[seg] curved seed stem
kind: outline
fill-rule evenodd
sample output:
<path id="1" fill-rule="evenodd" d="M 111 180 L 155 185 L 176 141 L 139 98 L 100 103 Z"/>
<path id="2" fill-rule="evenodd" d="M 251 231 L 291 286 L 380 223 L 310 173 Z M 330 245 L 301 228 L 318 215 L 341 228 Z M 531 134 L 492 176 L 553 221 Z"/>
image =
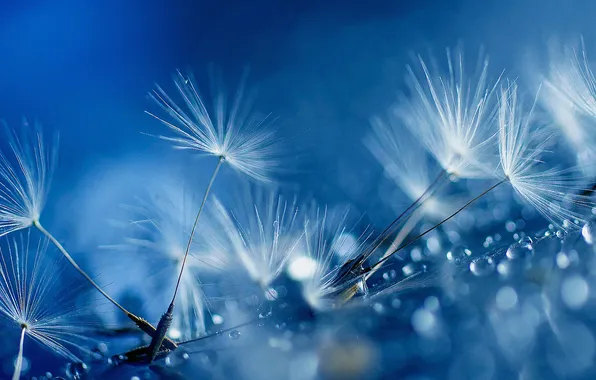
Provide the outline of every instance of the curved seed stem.
<path id="1" fill-rule="evenodd" d="M 394 254 L 407 247 L 423 237 L 424 236 L 437 228 L 454 217 L 470 205 L 490 192 L 502 184 L 509 181 L 509 178 L 504 178 L 468 202 L 448 217 L 443 220 L 439 223 L 428 229 L 422 233 L 406 243 L 400 246 L 392 252 L 384 257 L 375 264 L 368 268 L 367 272 L 374 270 L 378 266 L 382 265 L 382 263 L 389 259 Z"/>
<path id="2" fill-rule="evenodd" d="M 170 304 L 174 304 L 177 293 L 181 280 L 185 266 L 185 265 L 190 249 L 198 222 L 205 205 L 207 199 L 215 179 L 220 168 L 225 159 L 223 156 L 220 156 L 217 164 L 211 177 L 208 185 L 205 192 L 201 205 L 197 214 L 190 234 L 188 243 L 185 252 L 180 271 L 177 281 L 172 300 Z"/>
<path id="3" fill-rule="evenodd" d="M 77 264 L 71 256 L 55 237 L 44 228 L 38 220 L 34 220 L 33 224 L 36 228 L 52 242 L 67 260 L 92 286 L 96 289 L 108 300 L 126 314 L 134 316 L 134 315 L 117 302 L 111 297 Z"/>

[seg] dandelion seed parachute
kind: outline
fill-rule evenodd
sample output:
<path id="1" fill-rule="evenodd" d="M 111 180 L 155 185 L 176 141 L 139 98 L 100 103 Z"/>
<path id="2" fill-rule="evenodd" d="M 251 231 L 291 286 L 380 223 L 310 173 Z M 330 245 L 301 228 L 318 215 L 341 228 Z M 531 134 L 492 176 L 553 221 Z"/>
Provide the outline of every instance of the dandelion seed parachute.
<path id="1" fill-rule="evenodd" d="M 277 165 L 273 131 L 266 129 L 267 119 L 251 112 L 250 103 L 243 103 L 244 85 L 240 86 L 229 110 L 223 92 L 219 92 L 215 97 L 211 112 L 199 92 L 198 88 L 191 74 L 185 76 L 179 70 L 174 77 L 174 83 L 185 106 L 186 110 L 175 103 L 169 95 L 159 86 L 150 94 L 151 98 L 167 113 L 168 119 L 147 112 L 171 129 L 178 136 L 172 137 L 163 135 L 158 137 L 174 144 L 175 148 L 194 150 L 218 157 L 222 157 L 231 167 L 257 180 L 269 180 L 271 173 Z"/>
<path id="2" fill-rule="evenodd" d="M 580 50 L 568 47 L 562 49 L 552 45 L 548 74 L 543 78 L 544 90 L 541 95 L 541 103 L 551 115 L 556 126 L 560 128 L 567 140 L 577 152 L 579 164 L 588 167 L 593 174 L 594 168 L 591 162 L 596 154 L 596 139 L 591 131 L 594 126 L 594 121 L 596 117 L 596 78 L 591 68 L 584 47 Z"/>
<path id="3" fill-rule="evenodd" d="M 44 207 L 57 155 L 57 135 L 52 145 L 46 146 L 41 130 L 39 125 L 30 126 L 25 121 L 20 135 L 14 130 L 4 124 L 5 135 L 9 154 L 0 151 L 0 236 L 5 235 L 11 232 L 30 227 L 34 222 L 38 220 Z"/>
<path id="4" fill-rule="evenodd" d="M 316 310 L 326 310 L 336 306 L 352 296 L 346 297 L 342 294 L 358 284 L 361 278 L 350 279 L 337 283 L 337 278 L 345 263 L 355 258 L 363 251 L 370 233 L 367 229 L 355 240 L 349 235 L 350 230 L 346 227 L 347 211 L 340 214 L 328 213 L 327 208 L 322 210 L 318 209 L 305 224 L 305 247 L 306 255 L 316 263 L 312 276 L 302 282 L 303 295 L 305 300 Z"/>
<path id="5" fill-rule="evenodd" d="M 21 328 L 20 348 L 13 379 L 18 379 L 21 369 L 24 337 L 28 336 L 58 355 L 75 362 L 82 362 L 75 352 L 91 353 L 84 346 L 94 341 L 86 336 L 95 330 L 81 319 L 82 314 L 68 297 L 75 295 L 72 287 L 59 286 L 54 282 L 65 272 L 59 262 L 48 263 L 44 261 L 48 244 L 47 240 L 41 240 L 36 244 L 30 244 L 30 237 L 21 235 L 20 238 L 9 239 L 5 237 L 0 244 L 4 245 L 0 250 L 0 315 L 8 320 L 12 326 Z"/>
<path id="6" fill-rule="evenodd" d="M 518 89 L 515 83 L 501 90 L 499 114 L 498 113 L 500 170 L 517 193 L 550 221 L 559 226 L 565 221 L 582 220 L 582 215 L 591 208 L 592 202 L 587 197 L 581 196 L 580 191 L 585 189 L 585 184 L 575 169 L 562 169 L 554 167 L 549 168 L 543 160 L 548 153 L 547 148 L 553 143 L 549 140 L 552 135 L 548 129 L 538 126 L 532 116 L 534 105 L 526 112 L 523 103 L 518 98 Z"/>
<path id="7" fill-rule="evenodd" d="M 164 292 L 168 293 L 172 290 L 169 282 L 178 276 L 195 216 L 195 211 L 198 207 L 198 201 L 188 193 L 178 188 L 172 183 L 154 189 L 145 197 L 139 199 L 135 205 L 126 207 L 130 217 L 127 229 L 128 236 L 122 244 L 102 246 L 105 248 L 127 254 L 137 255 L 152 268 L 150 277 L 146 279 L 147 285 L 160 284 L 152 291 L 153 297 L 160 299 Z M 205 315 L 207 304 L 200 279 L 200 273 L 222 269 L 227 265 L 225 255 L 220 251 L 200 249 L 200 241 L 194 241 L 191 247 L 186 269 L 182 276 L 179 298 L 179 307 L 174 311 L 173 327 L 180 332 L 181 339 L 190 339 L 205 334 Z M 209 235 L 209 224 L 205 223 L 204 229 Z"/>
<path id="8" fill-rule="evenodd" d="M 218 157 L 218 162 L 212 175 L 193 225 L 170 306 L 158 323 L 157 330 L 166 332 L 172 319 L 171 315 L 196 227 L 214 181 L 222 163 L 226 162 L 235 169 L 257 180 L 268 180 L 268 175 L 275 166 L 275 161 L 272 156 L 274 146 L 273 132 L 260 129 L 266 120 L 250 114 L 250 109 L 241 102 L 243 87 L 239 89 L 231 109 L 227 113 L 225 98 L 221 92 L 216 96 L 213 107 L 215 115 L 211 115 L 199 94 L 192 76 L 185 77 L 178 71 L 174 81 L 192 117 L 172 101 L 170 97 L 158 86 L 150 95 L 166 112 L 173 122 L 149 113 L 175 132 L 179 137 L 159 136 L 163 139 L 172 142 L 176 148 L 196 150 Z M 150 347 L 152 362 L 162 343 L 163 337 L 160 333 L 153 337 Z"/>
<path id="9" fill-rule="evenodd" d="M 228 210 L 218 199 L 214 200 L 214 210 L 219 229 L 218 241 L 229 242 L 229 251 L 234 257 L 229 259 L 239 263 L 254 282 L 267 291 L 272 282 L 276 279 L 285 268 L 288 261 L 298 247 L 304 233 L 299 222 L 299 212 L 295 198 L 290 200 L 286 199 L 277 191 L 268 191 L 245 186 L 244 195 L 240 197 L 239 207 L 233 212 Z"/>
<path id="10" fill-rule="evenodd" d="M 57 239 L 47 230 L 43 227 L 39 220 L 45 199 L 50 177 L 51 169 L 55 160 L 56 151 L 45 146 L 40 130 L 31 131 L 28 125 L 24 125 L 24 139 L 19 139 L 15 132 L 6 127 L 9 143 L 16 165 L 8 159 L 6 155 L 0 153 L 0 178 L 5 181 L 0 181 L 0 227 L 5 229 L 1 236 L 11 232 L 33 226 L 49 239 L 75 269 L 108 300 L 122 311 L 144 331 L 151 336 L 156 329 L 144 320 L 131 313 L 119 304 L 104 291 L 77 263 Z M 168 340 L 167 344 L 169 348 L 176 347 L 174 343 Z"/>
<path id="11" fill-rule="evenodd" d="M 454 59 L 448 49 L 447 54 L 448 70 L 446 76 L 439 70 L 431 71 L 423 59 L 419 57 L 422 73 L 420 79 L 412 67 L 408 67 L 413 95 L 411 99 L 405 99 L 398 109 L 406 125 L 445 170 L 462 178 L 488 178 L 493 169 L 487 162 L 486 157 L 492 154 L 491 144 L 495 143 L 495 135 L 491 127 L 495 111 L 494 94 L 499 78 L 493 83 L 488 80 L 488 59 L 484 57 L 476 80 L 468 78 L 468 74 L 464 69 L 464 58 L 462 53 L 456 54 Z"/>

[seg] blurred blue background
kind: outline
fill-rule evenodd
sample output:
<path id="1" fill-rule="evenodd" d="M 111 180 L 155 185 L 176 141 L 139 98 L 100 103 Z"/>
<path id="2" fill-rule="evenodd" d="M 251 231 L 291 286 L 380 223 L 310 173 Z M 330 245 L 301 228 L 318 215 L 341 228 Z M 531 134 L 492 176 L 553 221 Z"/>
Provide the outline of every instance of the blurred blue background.
<path id="1" fill-rule="evenodd" d="M 139 133 L 161 133 L 164 128 L 142 112 L 152 106 L 145 95 L 157 82 L 169 89 L 171 75 L 176 68 L 191 68 L 199 78 L 207 78 L 209 64 L 219 69 L 229 87 L 234 88 L 243 69 L 249 68 L 249 85 L 258 89 L 258 110 L 272 113 L 289 144 L 302 154 L 294 172 L 302 177 L 295 180 L 329 201 L 334 197 L 347 197 L 352 202 L 362 202 L 373 189 L 364 185 L 379 175 L 362 160 L 360 139 L 368 127 L 368 118 L 393 102 L 402 82 L 405 64 L 411 62 L 411 54 L 430 50 L 441 59 L 444 48 L 461 43 L 472 56 L 483 45 L 490 56 L 494 73 L 506 70 L 512 76 L 520 75 L 520 68 L 528 54 L 543 51 L 549 37 L 576 38 L 583 33 L 589 46 L 593 32 L 591 15 L 596 7 L 589 0 L 467 1 L 346 1 L 224 1 L 60 1 L 3 2 L 0 9 L 0 117 L 16 127 L 23 116 L 40 121 L 47 129 L 58 130 L 61 136 L 60 163 L 54 189 L 68 188 L 100 160 L 146 153 L 164 144 Z M 340 181 L 337 174 L 349 168 L 356 168 Z"/>
<path id="2" fill-rule="evenodd" d="M 390 106 L 402 85 L 405 65 L 411 62 L 414 53 L 431 51 L 441 59 L 444 48 L 461 44 L 474 56 L 482 45 L 490 57 L 493 74 L 505 69 L 510 76 L 523 78 L 532 73 L 528 62 L 539 61 L 551 37 L 576 40 L 583 34 L 588 51 L 595 52 L 593 19 L 596 3 L 588 0 L 516 0 L 320 1 L 241 0 L 219 1 L 75 1 L 55 0 L 51 1 L 5 1 L 0 4 L 0 117 L 17 129 L 23 117 L 41 122 L 47 131 L 60 131 L 61 141 L 59 161 L 45 218 L 66 226 L 72 215 L 63 215 L 73 200 L 72 189 L 101 166 L 143 158 L 153 159 L 172 150 L 164 143 L 141 133 L 160 134 L 165 128 L 143 112 L 152 106 L 146 96 L 156 82 L 171 90 L 171 75 L 176 68 L 191 68 L 202 83 L 207 81 L 209 64 L 219 69 L 230 88 L 234 88 L 246 67 L 249 71 L 248 84 L 258 90 L 257 109 L 273 113 L 275 124 L 288 145 L 286 180 L 325 203 L 349 203 L 378 223 L 388 220 L 377 194 L 381 172 L 362 147 L 361 138 L 368 128 L 368 118 Z M 67 229 L 60 235 L 68 242 Z"/>

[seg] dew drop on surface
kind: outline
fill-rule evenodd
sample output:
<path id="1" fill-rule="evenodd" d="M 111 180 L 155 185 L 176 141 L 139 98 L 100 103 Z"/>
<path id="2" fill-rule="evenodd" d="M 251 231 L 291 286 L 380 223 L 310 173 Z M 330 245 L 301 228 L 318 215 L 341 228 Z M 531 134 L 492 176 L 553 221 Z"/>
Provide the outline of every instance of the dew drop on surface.
<path id="1" fill-rule="evenodd" d="M 137 376 L 132 376 L 130 380 L 139 380 L 141 379 Z"/>
<path id="2" fill-rule="evenodd" d="M 522 238 L 516 243 L 512 244 L 508 249 L 506 253 L 507 257 L 512 260 L 519 259 L 525 259 L 533 255 L 533 240 L 527 236 Z"/>
<path id="3" fill-rule="evenodd" d="M 86 376 L 88 368 L 86 364 L 82 363 L 69 363 L 66 368 L 66 373 L 67 377 L 71 379 L 78 380 L 86 378 Z"/>
<path id="4" fill-rule="evenodd" d="M 241 334 L 242 333 L 238 330 L 232 330 L 229 334 L 230 338 L 235 339 L 236 339 L 240 338 Z"/>
<path id="5" fill-rule="evenodd" d="M 171 367 L 177 367 L 181 365 L 187 361 L 190 357 L 190 356 L 187 352 L 182 349 L 178 348 L 178 349 L 169 354 L 166 358 L 165 361 L 166 366 Z"/>
<path id="6" fill-rule="evenodd" d="M 415 274 L 419 272 L 425 272 L 426 270 L 426 265 L 421 263 L 408 263 L 402 267 L 402 273 L 406 276 L 408 277 Z"/>
<path id="7" fill-rule="evenodd" d="M 471 262 L 469 267 L 471 272 L 475 275 L 479 277 L 486 276 L 493 272 L 494 268 L 495 268 L 495 264 L 493 259 L 489 257 L 481 257 Z"/>
<path id="8" fill-rule="evenodd" d="M 594 236 L 596 232 L 596 220 L 592 220 L 588 221 L 582 228 L 581 232 L 584 239 L 588 244 L 593 244 L 594 242 Z"/>
<path id="9" fill-rule="evenodd" d="M 471 255 L 472 252 L 463 246 L 457 245 L 453 247 L 447 252 L 446 256 L 449 261 L 456 262 L 460 261 Z"/>

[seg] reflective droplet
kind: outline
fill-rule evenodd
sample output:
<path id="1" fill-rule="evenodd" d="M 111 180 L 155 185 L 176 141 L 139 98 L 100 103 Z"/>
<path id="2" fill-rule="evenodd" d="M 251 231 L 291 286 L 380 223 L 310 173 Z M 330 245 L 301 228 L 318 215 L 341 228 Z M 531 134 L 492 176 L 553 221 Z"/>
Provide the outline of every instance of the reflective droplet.
<path id="1" fill-rule="evenodd" d="M 422 263 L 417 262 L 417 263 L 412 262 L 407 264 L 402 267 L 402 273 L 406 276 L 410 276 L 416 273 L 423 272 L 427 271 L 426 270 L 426 265 Z"/>
<path id="2" fill-rule="evenodd" d="M 489 257 L 481 257 L 471 262 L 469 267 L 471 272 L 475 275 L 480 277 L 488 275 L 493 272 L 494 268 L 495 268 L 495 264 L 493 259 Z"/>
<path id="3" fill-rule="evenodd" d="M 236 339 L 240 338 L 241 334 L 242 333 L 238 330 L 232 330 L 229 334 L 230 338 L 235 339 Z"/>
<path id="4" fill-rule="evenodd" d="M 66 368 L 66 374 L 68 378 L 75 380 L 85 379 L 88 369 L 87 365 L 84 363 L 69 363 Z"/>
<path id="5" fill-rule="evenodd" d="M 594 236 L 596 232 L 596 220 L 592 220 L 588 221 L 582 228 L 582 235 L 587 244 L 593 244 L 594 242 Z"/>
<path id="6" fill-rule="evenodd" d="M 457 245 L 453 247 L 447 252 L 446 256 L 448 260 L 454 262 L 458 262 L 470 256 L 472 252 L 468 249 L 462 246 L 458 245 Z"/>
<path id="7" fill-rule="evenodd" d="M 165 362 L 166 366 L 171 367 L 177 367 L 181 365 L 187 361 L 190 357 L 190 356 L 187 352 L 182 349 L 178 348 L 167 356 L 165 360 Z"/>
<path id="8" fill-rule="evenodd" d="M 523 259 L 521 260 L 531 257 L 533 254 L 533 242 L 530 237 L 526 236 L 521 239 L 516 243 L 512 244 L 507 250 L 506 255 L 510 260 Z"/>

